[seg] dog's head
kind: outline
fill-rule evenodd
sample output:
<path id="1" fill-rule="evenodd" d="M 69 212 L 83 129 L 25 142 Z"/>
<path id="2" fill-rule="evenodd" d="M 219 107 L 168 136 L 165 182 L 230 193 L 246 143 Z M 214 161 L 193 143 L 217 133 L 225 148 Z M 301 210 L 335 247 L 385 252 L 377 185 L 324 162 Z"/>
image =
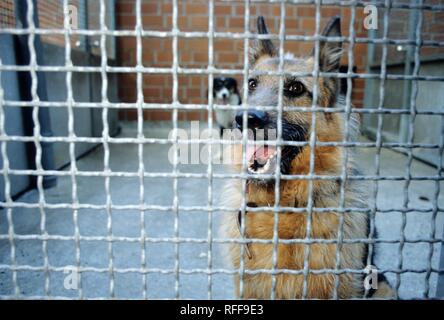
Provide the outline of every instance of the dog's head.
<path id="1" fill-rule="evenodd" d="M 236 94 L 237 94 L 238 90 L 237 89 L 237 83 L 236 79 L 228 77 L 215 77 L 213 83 L 213 96 L 217 101 L 218 104 L 228 104 L 230 100 L 231 95 Z"/>
<path id="2" fill-rule="evenodd" d="M 247 121 L 249 132 L 261 130 L 264 140 L 277 139 L 270 136 L 269 132 L 277 132 L 277 109 L 272 111 L 255 108 L 255 106 L 277 106 L 279 97 L 279 76 L 259 74 L 265 71 L 278 71 L 280 59 L 278 51 L 270 39 L 259 39 L 251 49 L 250 56 L 250 64 L 251 70 L 248 82 L 249 95 L 248 99 L 249 109 L 247 113 Z M 311 107 L 313 102 L 313 96 L 314 78 L 284 75 L 283 79 L 282 106 Z M 282 122 L 282 141 L 308 141 L 310 136 L 312 119 L 312 113 L 299 111 L 283 111 Z M 276 168 L 276 147 L 271 145 L 255 146 L 248 144 L 247 148 L 248 173 L 274 173 Z M 338 72 L 341 54 L 341 42 L 319 41 L 319 72 Z M 318 86 L 317 105 L 325 108 L 336 105 L 337 83 L 336 78 L 318 78 Z M 297 58 L 290 54 L 285 55 L 283 61 L 283 71 L 292 72 L 313 73 L 315 63 L 314 48 L 312 54 L 304 58 Z M 281 172 L 285 174 L 290 173 L 293 160 L 308 146 L 287 146 L 281 148 Z M 322 133 L 327 135 L 337 129 L 338 125 L 331 113 L 317 113 L 317 139 L 322 140 Z M 322 35 L 329 37 L 341 37 L 340 18 L 335 16 L 326 26 Z M 268 33 L 263 17 L 259 17 L 257 21 L 258 34 L 264 34 Z M 236 116 L 236 124 L 239 129 L 243 129 L 243 112 L 239 111 Z M 255 136 L 256 140 L 260 140 Z"/>

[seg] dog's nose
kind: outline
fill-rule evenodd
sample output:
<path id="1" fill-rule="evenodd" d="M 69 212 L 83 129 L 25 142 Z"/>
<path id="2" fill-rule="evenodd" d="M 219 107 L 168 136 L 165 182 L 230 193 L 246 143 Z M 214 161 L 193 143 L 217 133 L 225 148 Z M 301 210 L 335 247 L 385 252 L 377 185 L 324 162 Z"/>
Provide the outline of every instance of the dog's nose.
<path id="1" fill-rule="evenodd" d="M 253 129 L 258 129 L 264 128 L 266 123 L 268 119 L 267 113 L 263 111 L 257 110 L 250 110 L 247 114 L 247 120 L 248 128 Z M 242 130 L 243 126 L 243 111 L 241 111 L 236 114 L 235 120 L 238 128 Z"/>
<path id="2" fill-rule="evenodd" d="M 222 96 L 223 99 L 227 98 L 228 95 L 225 93 L 223 93 Z"/>

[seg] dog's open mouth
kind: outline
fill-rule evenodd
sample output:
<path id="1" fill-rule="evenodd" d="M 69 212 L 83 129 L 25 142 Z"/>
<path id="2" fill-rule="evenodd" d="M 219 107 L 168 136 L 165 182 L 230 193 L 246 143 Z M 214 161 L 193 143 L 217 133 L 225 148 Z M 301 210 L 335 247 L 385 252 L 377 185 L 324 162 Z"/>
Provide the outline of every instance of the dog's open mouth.
<path id="1" fill-rule="evenodd" d="M 248 165 L 248 172 L 254 174 L 270 174 L 274 173 L 276 169 L 277 161 L 276 154 L 277 156 L 277 151 L 276 147 L 267 145 L 247 145 L 246 152 L 247 161 Z"/>

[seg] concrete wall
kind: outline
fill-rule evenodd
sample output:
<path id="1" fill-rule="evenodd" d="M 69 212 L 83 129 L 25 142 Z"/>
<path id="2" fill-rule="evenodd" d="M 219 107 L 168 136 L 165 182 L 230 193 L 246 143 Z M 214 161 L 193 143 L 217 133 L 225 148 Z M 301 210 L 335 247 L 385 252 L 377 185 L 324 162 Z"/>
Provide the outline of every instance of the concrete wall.
<path id="1" fill-rule="evenodd" d="M 438 115 L 417 115 L 415 120 L 414 127 L 415 133 L 414 142 L 418 143 L 439 144 L 443 134 L 443 117 Z M 419 81 L 418 85 L 417 108 L 418 111 L 425 110 L 444 111 L 444 82 L 440 81 Z M 437 76 L 442 76 L 444 73 L 444 60 L 427 63 L 423 63 L 419 73 L 422 75 Z M 414 149 L 414 155 L 427 161 L 438 164 L 439 158 L 439 149 L 424 149 Z M 442 162 L 440 166 L 444 165 Z"/>
<path id="2" fill-rule="evenodd" d="M 22 113 L 21 108 L 9 107 L 3 106 L 5 120 L 5 128 L 6 134 L 10 135 L 23 136 L 24 132 Z M 26 147 L 25 143 L 19 142 L 7 142 L 7 153 L 9 161 L 9 167 L 12 169 L 26 169 L 28 166 Z M 1 72 L 1 86 L 3 90 L 5 100 L 20 100 L 20 95 L 19 90 L 17 72 Z M 13 46 L 13 36 L 3 33 L 0 37 L 0 57 L 3 64 L 16 64 L 15 54 L 11 49 Z M 30 182 L 29 177 L 24 175 L 10 175 L 9 177 L 11 184 L 11 195 L 17 194 L 27 188 Z M 0 199 L 2 202 L 5 198 L 5 191 L 3 173 L 0 177 Z M 0 169 L 4 165 L 2 156 L 0 153 Z"/>
<path id="3" fill-rule="evenodd" d="M 101 102 L 101 73 L 89 73 L 75 72 L 72 76 L 72 86 L 74 101 L 79 102 Z M 77 137 L 101 137 L 103 128 L 102 119 L 102 108 L 74 108 L 74 130 Z M 45 75 L 47 87 L 48 101 L 67 101 L 66 72 L 46 72 Z M 15 142 L 8 142 L 7 151 L 11 169 L 25 169 L 30 168 L 33 160 L 29 158 L 25 143 Z M 8 135 L 24 136 L 25 132 L 23 116 L 23 108 L 11 107 L 4 107 L 5 115 L 5 130 Z M 68 112 L 66 107 L 51 107 L 49 111 L 53 136 L 62 137 L 68 137 Z M 21 101 L 17 72 L 2 72 L 1 79 L 1 84 L 4 91 L 6 100 Z M 65 48 L 50 44 L 43 44 L 43 55 L 44 65 L 61 66 L 65 64 Z M 12 65 L 16 64 L 15 55 L 13 48 L 12 35 L 0 35 L 0 55 L 2 63 Z M 68 142 L 53 143 L 55 167 L 59 168 L 69 163 L 70 159 Z M 29 176 L 22 175 L 10 175 L 12 196 L 26 190 L 30 184 Z M 97 57 L 91 56 L 84 52 L 72 50 L 72 58 L 74 65 L 99 65 L 101 60 Z M 108 99 L 112 102 L 118 102 L 117 93 L 117 75 L 108 73 Z M 117 119 L 118 113 L 116 109 L 110 109 L 108 119 L 110 135 L 116 135 L 119 129 Z M 76 142 L 75 147 L 76 158 L 92 149 L 96 144 Z M 3 175 L 0 175 L 0 200 L 4 201 L 4 182 Z M 0 154 L 0 167 L 3 168 L 3 160 Z"/>
<path id="4" fill-rule="evenodd" d="M 76 102 L 97 102 L 101 101 L 101 89 L 102 81 L 100 73 L 94 73 L 74 72 L 72 76 L 72 81 L 73 97 Z M 84 137 L 101 136 L 103 127 L 102 120 L 102 109 L 90 109 L 74 108 L 74 130 L 77 137 Z M 67 96 L 66 77 L 66 73 L 62 72 L 46 72 L 46 77 L 48 92 L 48 99 L 51 101 L 66 101 Z M 54 136 L 68 136 L 68 112 L 66 108 L 51 108 L 50 113 Z M 44 54 L 45 64 L 50 65 L 64 65 L 65 61 L 64 54 L 64 48 L 49 44 L 44 44 Z M 74 65 L 92 65 L 96 66 L 100 65 L 100 58 L 92 56 L 90 57 L 84 52 L 72 50 L 72 60 Z M 69 162 L 69 143 L 55 143 L 54 148 L 57 168 Z M 115 74 L 108 74 L 108 99 L 113 102 L 117 102 L 117 80 Z M 110 135 L 116 134 L 118 128 L 116 108 L 108 111 L 109 115 Z M 94 146 L 93 144 L 75 142 L 76 156 L 81 155 Z"/>
<path id="5" fill-rule="evenodd" d="M 425 110 L 442 111 L 444 107 L 444 83 L 440 81 L 418 81 L 418 93 L 416 101 L 416 109 L 420 112 Z M 442 134 L 442 117 L 438 115 L 417 115 L 414 122 L 414 143 L 429 144 L 439 144 Z M 382 117 L 383 124 L 382 137 L 384 141 L 395 142 L 407 142 L 410 115 L 390 114 L 384 114 Z M 407 100 L 405 99 L 404 94 L 405 89 L 409 89 L 404 86 L 405 80 L 386 80 L 384 96 L 384 103 L 383 107 L 389 109 L 410 109 L 410 90 L 407 91 Z M 380 87 L 380 80 L 367 80 L 366 87 L 366 96 L 364 108 L 377 108 L 380 100 L 379 85 Z M 438 76 L 444 75 L 444 60 L 427 61 L 421 62 L 419 75 Z M 427 148 L 414 148 L 413 154 L 423 160 L 435 165 L 439 164 L 439 150 Z M 378 120 L 378 115 L 365 114 L 363 117 L 363 132 L 375 138 Z M 404 65 L 398 64 L 387 67 L 387 73 L 392 74 L 404 74 Z M 369 70 L 374 73 L 379 73 L 379 66 Z"/>

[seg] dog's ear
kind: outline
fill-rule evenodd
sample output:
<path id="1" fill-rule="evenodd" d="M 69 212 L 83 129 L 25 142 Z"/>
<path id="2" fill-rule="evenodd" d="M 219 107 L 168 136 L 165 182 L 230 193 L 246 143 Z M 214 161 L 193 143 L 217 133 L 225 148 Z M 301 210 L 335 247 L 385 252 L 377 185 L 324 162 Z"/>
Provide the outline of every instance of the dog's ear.
<path id="1" fill-rule="evenodd" d="M 334 42 L 320 41 L 319 48 L 319 67 L 321 71 L 328 72 L 334 72 L 338 71 L 342 53 L 342 42 Z M 327 37 L 341 37 L 340 16 L 335 16 L 337 17 L 333 17 L 325 27 L 321 35 Z M 315 50 L 313 47 L 313 56 Z"/>
<path id="2" fill-rule="evenodd" d="M 276 56 L 277 52 L 271 40 L 269 39 L 258 39 L 252 47 L 250 51 L 250 64 L 252 65 L 262 56 L 267 55 L 271 57 Z M 269 34 L 266 26 L 265 21 L 263 16 L 259 16 L 257 20 L 257 30 L 258 34 Z"/>

